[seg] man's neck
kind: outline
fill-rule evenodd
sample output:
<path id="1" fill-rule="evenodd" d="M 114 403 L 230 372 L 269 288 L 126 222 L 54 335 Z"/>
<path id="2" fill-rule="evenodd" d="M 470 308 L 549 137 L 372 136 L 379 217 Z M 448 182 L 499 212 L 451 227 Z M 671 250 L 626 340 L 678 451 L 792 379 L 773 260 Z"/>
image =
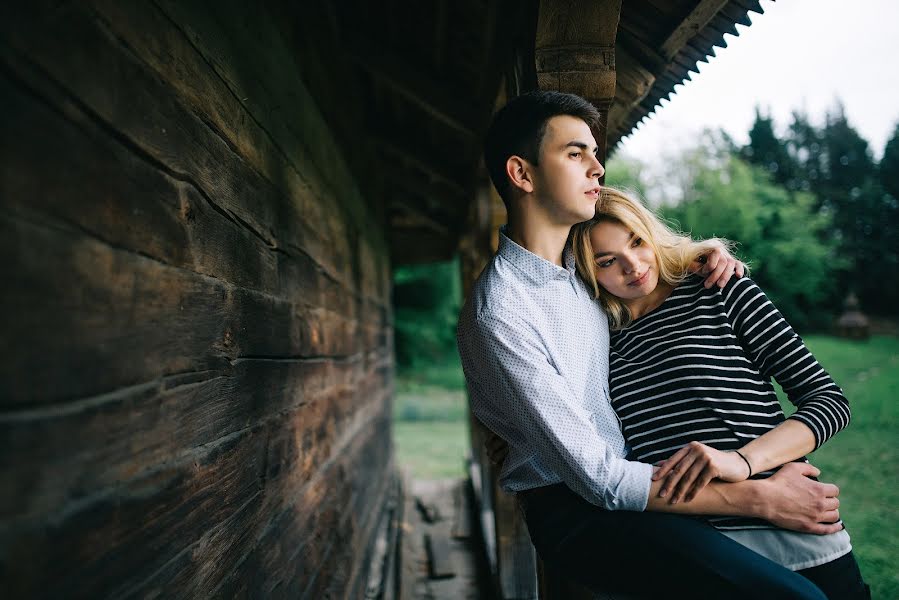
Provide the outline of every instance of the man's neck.
<path id="1" fill-rule="evenodd" d="M 571 227 L 570 225 L 553 225 L 533 219 L 516 218 L 510 214 L 507 227 L 505 233 L 511 240 L 532 253 L 559 266 L 563 266 L 563 252 Z"/>

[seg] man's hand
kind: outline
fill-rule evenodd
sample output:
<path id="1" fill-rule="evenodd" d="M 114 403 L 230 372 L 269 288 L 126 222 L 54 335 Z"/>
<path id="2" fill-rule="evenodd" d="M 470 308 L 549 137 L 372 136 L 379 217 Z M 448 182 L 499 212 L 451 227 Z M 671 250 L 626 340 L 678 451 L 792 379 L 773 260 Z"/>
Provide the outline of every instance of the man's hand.
<path id="1" fill-rule="evenodd" d="M 723 245 L 719 245 L 707 254 L 698 257 L 691 264 L 690 272 L 698 274 L 706 275 L 704 286 L 709 289 L 714 285 L 723 288 L 733 276 L 742 277 L 745 273 L 745 265 L 733 257 Z"/>
<path id="2" fill-rule="evenodd" d="M 497 467 L 501 466 L 509 452 L 509 447 L 505 440 L 487 428 L 487 436 L 484 444 L 489 459 L 492 464 Z"/>
<path id="3" fill-rule="evenodd" d="M 823 535 L 840 531 L 843 527 L 839 520 L 839 489 L 836 485 L 816 482 L 809 477 L 817 477 L 821 471 L 808 463 L 788 463 L 769 479 L 757 483 L 764 484 L 761 517 L 780 527 L 796 531 Z"/>
<path id="4" fill-rule="evenodd" d="M 695 441 L 686 445 L 669 458 L 659 463 L 652 479 L 657 480 L 667 477 L 659 494 L 660 498 L 670 496 L 670 502 L 675 504 L 683 500 L 690 502 L 713 478 L 729 482 L 743 481 L 749 477 L 749 467 L 737 453 L 721 451 Z"/>

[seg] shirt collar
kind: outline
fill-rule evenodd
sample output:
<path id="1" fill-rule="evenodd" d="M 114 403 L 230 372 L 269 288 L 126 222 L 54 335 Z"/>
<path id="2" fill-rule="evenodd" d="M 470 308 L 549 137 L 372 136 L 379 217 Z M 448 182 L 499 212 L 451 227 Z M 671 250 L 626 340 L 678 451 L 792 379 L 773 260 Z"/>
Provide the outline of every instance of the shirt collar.
<path id="1" fill-rule="evenodd" d="M 575 275 L 575 261 L 573 252 L 570 245 L 566 244 L 563 254 L 564 269 L 549 261 L 527 250 L 509 238 L 505 233 L 508 226 L 504 225 L 499 228 L 499 245 L 497 254 L 508 262 L 534 283 L 538 285 L 543 285 L 555 279 L 567 279 Z"/>

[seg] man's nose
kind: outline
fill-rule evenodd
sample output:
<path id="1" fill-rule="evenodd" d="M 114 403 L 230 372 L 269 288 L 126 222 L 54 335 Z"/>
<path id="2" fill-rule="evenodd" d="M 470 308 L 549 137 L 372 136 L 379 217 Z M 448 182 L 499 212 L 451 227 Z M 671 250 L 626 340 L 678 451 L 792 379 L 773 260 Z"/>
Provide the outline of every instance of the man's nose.
<path id="1" fill-rule="evenodd" d="M 598 179 L 603 177 L 605 170 L 603 166 L 596 155 L 592 155 L 593 161 L 589 174 L 589 177 Z"/>

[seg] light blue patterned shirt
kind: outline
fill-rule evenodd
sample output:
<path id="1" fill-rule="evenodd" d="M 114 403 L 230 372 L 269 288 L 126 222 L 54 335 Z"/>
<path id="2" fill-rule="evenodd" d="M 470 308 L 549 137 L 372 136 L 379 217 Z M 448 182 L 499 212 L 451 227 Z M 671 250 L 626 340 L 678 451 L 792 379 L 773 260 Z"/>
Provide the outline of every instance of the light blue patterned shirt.
<path id="1" fill-rule="evenodd" d="M 566 248 L 563 269 L 532 253 L 508 239 L 501 228 L 498 252 L 480 275 L 460 316 L 457 339 L 473 412 L 480 421 L 508 442 L 510 451 L 504 462 L 499 482 L 506 491 L 515 492 L 562 482 L 591 503 L 611 510 L 644 511 L 649 496 L 652 465 L 624 460 L 625 444 L 617 417 L 610 405 L 608 387 L 609 334 L 607 317 L 575 272 L 573 253 Z"/>

